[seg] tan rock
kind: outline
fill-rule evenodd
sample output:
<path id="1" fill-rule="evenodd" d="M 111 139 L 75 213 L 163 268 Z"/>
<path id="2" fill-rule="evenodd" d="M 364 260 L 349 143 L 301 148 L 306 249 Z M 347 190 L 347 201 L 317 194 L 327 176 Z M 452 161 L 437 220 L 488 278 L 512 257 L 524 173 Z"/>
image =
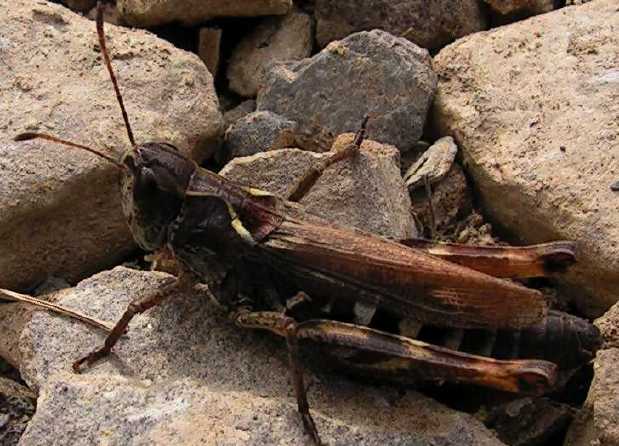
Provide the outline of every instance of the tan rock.
<path id="1" fill-rule="evenodd" d="M 216 307 L 200 294 L 183 294 L 137 317 L 110 359 L 79 376 L 69 372 L 71 362 L 102 342 L 102 336 L 80 323 L 38 312 L 22 337 L 21 347 L 27 360 L 21 371 L 28 382 L 41 388 L 37 411 L 21 441 L 22 446 L 63 444 L 88 445 L 104 440 L 110 444 L 153 445 L 201 445 L 205 444 L 294 445 L 310 443 L 297 414 L 290 380 L 285 342 L 260 332 L 242 331 L 221 315 Z M 500 442 L 481 423 L 470 416 L 447 408 L 413 391 L 399 397 L 396 389 L 355 384 L 344 376 L 325 373 L 319 363 L 305 371 L 310 386 L 309 399 L 317 425 L 326 443 L 366 445 L 404 444 L 458 446 L 501 446 Z M 130 300 L 168 282 L 172 277 L 162 273 L 144 272 L 118 267 L 82 282 L 60 303 L 109 321 L 117 321 Z"/>
<path id="2" fill-rule="evenodd" d="M 603 339 L 603 348 L 619 348 L 619 303 L 616 303 L 602 316 L 594 321 L 594 325 L 599 329 Z"/>
<path id="3" fill-rule="evenodd" d="M 229 63 L 227 73 L 230 89 L 244 97 L 255 97 L 258 91 L 264 83 L 265 71 L 272 63 L 279 61 L 293 61 L 305 58 L 310 55 L 313 44 L 312 21 L 309 15 L 299 12 L 293 12 L 285 16 L 265 19 L 252 32 L 242 39 L 232 53 Z"/>
<path id="4" fill-rule="evenodd" d="M 118 172 L 112 165 L 88 153 L 37 140 L 19 143 L 9 142 L 16 134 L 26 131 L 42 131 L 98 148 L 118 156 L 128 147 L 127 136 L 108 74 L 101 60 L 94 23 L 58 5 L 30 0 L 0 2 L 0 20 L 2 56 L 0 62 L 0 115 L 5 117 L 0 127 L 0 287 L 19 289 L 34 286 L 52 274 L 73 281 L 119 261 L 135 247 L 121 211 L 119 199 Z M 177 49 L 149 33 L 107 25 L 108 45 L 137 141 L 161 140 L 173 143 L 183 151 L 201 159 L 213 153 L 222 129 L 222 120 L 211 76 L 198 57 Z"/>
<path id="5" fill-rule="evenodd" d="M 217 17 L 249 17 L 286 14 L 292 8 L 292 0 L 247 0 L 241 1 L 219 0 L 117 0 L 117 6 L 123 21 L 132 26 L 147 27 L 174 22 L 181 22 L 186 25 L 195 24 Z"/>
<path id="6" fill-rule="evenodd" d="M 619 370 L 617 366 L 619 359 L 619 348 L 612 348 L 605 350 L 598 351 L 594 365 L 594 377 L 584 406 L 579 416 L 571 426 L 567 434 L 564 446 L 574 446 L 615 445 L 619 444 L 619 395 Z"/>
<path id="7" fill-rule="evenodd" d="M 463 154 L 463 160 L 480 194 L 483 206 L 492 219 L 511 231 L 520 242 L 532 243 L 560 239 L 576 240 L 579 262 L 563 281 L 581 309 L 590 315 L 599 315 L 619 299 L 619 255 L 617 241 L 619 237 L 619 195 L 609 189 L 618 176 L 619 140 L 616 133 L 619 120 L 619 69 L 617 63 L 619 13 L 614 0 L 599 0 L 577 8 L 566 8 L 461 40 L 442 50 L 433 61 L 440 80 L 434 106 L 434 116 L 442 135 L 453 135 Z"/>
<path id="8" fill-rule="evenodd" d="M 328 168 L 301 202 L 308 211 L 326 219 L 396 239 L 412 238 L 416 233 L 410 209 L 410 199 L 399 172 L 399 153 L 395 147 L 367 140 L 362 144 L 359 156 L 349 160 L 341 161 Z M 220 173 L 227 178 L 281 195 L 285 194 L 304 174 L 312 165 L 316 166 L 328 154 L 320 154 L 294 149 L 285 149 L 261 153 L 248 157 L 234 159 L 224 167 Z M 339 135 L 333 147 L 334 151 L 352 142 L 353 134 Z"/>

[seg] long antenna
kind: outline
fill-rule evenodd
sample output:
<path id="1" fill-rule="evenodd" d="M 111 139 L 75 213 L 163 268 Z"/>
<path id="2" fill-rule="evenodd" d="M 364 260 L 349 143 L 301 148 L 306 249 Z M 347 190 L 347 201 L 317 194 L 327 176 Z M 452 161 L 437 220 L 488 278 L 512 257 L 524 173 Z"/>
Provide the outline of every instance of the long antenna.
<path id="1" fill-rule="evenodd" d="M 103 9 L 103 3 L 99 0 L 98 0 L 97 4 L 96 25 L 101 51 L 103 55 L 107 69 L 111 78 L 119 105 L 120 107 L 127 131 L 128 137 L 134 149 L 136 148 L 136 145 L 125 107 L 111 63 L 111 61 L 106 47 L 104 30 Z"/>
<path id="2" fill-rule="evenodd" d="M 127 167 L 112 157 L 89 147 L 58 138 L 54 136 L 46 134 L 40 133 L 29 132 L 20 134 L 14 137 L 14 141 L 25 141 L 33 139 L 41 139 L 48 140 L 53 142 L 80 149 L 85 150 L 100 157 L 105 159 L 113 164 L 118 168 L 122 170 L 128 169 Z"/>

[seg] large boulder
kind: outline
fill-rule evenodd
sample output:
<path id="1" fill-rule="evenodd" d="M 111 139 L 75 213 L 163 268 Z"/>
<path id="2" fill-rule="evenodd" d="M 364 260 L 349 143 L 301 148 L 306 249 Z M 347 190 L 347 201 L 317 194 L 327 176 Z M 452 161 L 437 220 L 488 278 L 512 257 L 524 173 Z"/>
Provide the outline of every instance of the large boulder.
<path id="1" fill-rule="evenodd" d="M 298 123 L 297 142 L 302 148 L 317 151 L 328 151 L 336 135 L 357 130 L 365 115 L 370 114 L 369 137 L 377 141 L 394 145 L 403 151 L 409 150 L 421 136 L 427 114 L 436 86 L 436 76 L 432 70 L 430 57 L 427 51 L 404 39 L 379 30 L 354 34 L 341 41 L 333 42 L 315 56 L 298 62 L 277 64 L 268 72 L 264 88 L 259 93 L 257 101 L 258 109 L 272 111 Z"/>
<path id="2" fill-rule="evenodd" d="M 297 413 L 289 373 L 285 342 L 259 332 L 244 331 L 234 326 L 204 295 L 194 293 L 178 295 L 135 319 L 110 358 L 80 376 L 70 373 L 70 362 L 102 343 L 102 335 L 78 322 L 37 311 L 20 338 L 24 360 L 20 371 L 30 385 L 39 389 L 37 411 L 21 440 L 22 446 L 63 444 L 86 445 L 105 439 L 109 444 L 152 445 L 187 444 L 304 444 L 308 441 Z M 319 430 L 327 444 L 383 445 L 387 444 L 498 446 L 502 444 L 475 418 L 447 408 L 415 392 L 398 395 L 396 389 L 355 384 L 342 376 L 325 373 L 319 365 L 305 372 L 310 385 L 309 400 Z M 163 273 L 144 272 L 119 267 L 87 279 L 60 299 L 60 303 L 110 322 L 119 318 L 130 300 L 156 289 L 173 278 Z"/>
<path id="3" fill-rule="evenodd" d="M 486 21 L 482 6 L 478 0 L 408 0 L 398 1 L 382 0 L 374 1 L 352 0 L 316 0 L 315 11 L 317 22 L 317 43 L 322 47 L 334 40 L 341 39 L 355 32 L 376 29 L 381 29 L 397 36 L 404 37 L 424 48 L 437 49 L 465 35 L 486 29 Z"/>
<path id="4" fill-rule="evenodd" d="M 149 27 L 174 22 L 180 22 L 186 25 L 190 25 L 200 23 L 216 17 L 249 17 L 286 14 L 292 8 L 292 0 L 247 0 L 241 1 L 219 0 L 117 0 L 117 7 L 123 22 L 127 24 L 142 27 Z"/>
<path id="5" fill-rule="evenodd" d="M 260 87 L 264 84 L 265 72 L 272 63 L 279 61 L 293 61 L 305 58 L 310 55 L 313 45 L 312 18 L 307 14 L 295 11 L 282 17 L 272 17 L 264 19 L 259 25 L 240 41 L 233 50 L 228 64 L 227 75 L 230 89 L 243 96 L 250 97 L 255 97 Z"/>
<path id="6" fill-rule="evenodd" d="M 4 117 L 0 132 L 0 287 L 20 289 L 28 288 L 42 281 L 49 275 L 61 276 L 73 281 L 117 262 L 135 247 L 120 207 L 118 173 L 113 165 L 86 152 L 38 140 L 18 143 L 11 141 L 14 136 L 24 131 L 41 131 L 98 148 L 118 158 L 129 145 L 125 129 L 109 76 L 102 62 L 94 23 L 58 5 L 31 0 L 18 0 L 11 2 L 0 2 L 0 70 L 3 81 L 0 85 L 0 115 Z M 199 160 L 212 154 L 222 130 L 222 120 L 211 76 L 198 57 L 182 51 L 146 32 L 107 25 L 108 47 L 137 141 L 162 140 L 170 142 Z"/>
<path id="7" fill-rule="evenodd" d="M 331 221 L 396 239 L 406 239 L 416 235 L 413 219 L 411 213 L 411 202 L 400 173 L 399 164 L 399 153 L 395 147 L 367 140 L 362 143 L 359 154 L 351 159 L 339 161 L 327 169 L 309 192 L 300 202 L 310 212 Z M 295 149 L 285 149 L 260 153 L 253 156 L 234 159 L 222 169 L 221 174 L 240 183 L 263 189 L 279 195 L 285 195 L 311 167 L 318 167 L 322 160 L 331 154 L 321 154 Z M 339 150 L 352 142 L 354 134 L 345 134 L 339 136 L 331 150 Z"/>
<path id="8" fill-rule="evenodd" d="M 434 105 L 434 116 L 440 133 L 453 136 L 461 149 L 465 164 L 480 194 L 482 205 L 493 220 L 508 230 L 521 242 L 533 243 L 559 239 L 575 240 L 577 244 L 578 263 L 563 280 L 582 311 L 593 316 L 599 315 L 619 298 L 619 213 L 619 195 L 609 188 L 618 178 L 619 140 L 616 135 L 619 118 L 619 74 L 616 57 L 619 40 L 619 11 L 615 0 L 599 0 L 579 7 L 565 8 L 482 34 L 469 36 L 443 49 L 434 59 L 434 67 L 439 76 L 439 86 Z"/>

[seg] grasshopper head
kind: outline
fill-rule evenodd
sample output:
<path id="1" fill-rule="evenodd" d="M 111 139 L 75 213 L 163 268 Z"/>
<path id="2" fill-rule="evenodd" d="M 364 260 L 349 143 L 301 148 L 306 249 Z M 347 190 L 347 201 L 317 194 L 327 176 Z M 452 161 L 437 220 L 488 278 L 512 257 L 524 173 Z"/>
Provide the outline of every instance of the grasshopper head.
<path id="1" fill-rule="evenodd" d="M 165 143 L 145 143 L 129 150 L 123 155 L 121 162 L 126 168 L 123 172 L 121 183 L 122 201 L 123 211 L 128 221 L 133 236 L 137 243 L 145 250 L 152 251 L 163 246 L 167 237 L 167 228 L 177 216 L 181 208 L 187 186 L 196 166 L 193 161 L 185 157 L 172 145 Z"/>

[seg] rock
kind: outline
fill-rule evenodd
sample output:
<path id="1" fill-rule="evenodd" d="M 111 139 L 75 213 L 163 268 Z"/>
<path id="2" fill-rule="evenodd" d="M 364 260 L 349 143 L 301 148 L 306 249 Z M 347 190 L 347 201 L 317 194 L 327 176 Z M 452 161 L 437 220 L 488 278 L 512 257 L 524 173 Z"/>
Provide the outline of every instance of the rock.
<path id="1" fill-rule="evenodd" d="M 178 296 L 136 318 L 110 360 L 104 361 L 82 375 L 67 373 L 73 360 L 101 343 L 102 336 L 77 322 L 43 313 L 36 313 L 21 339 L 21 346 L 28 361 L 22 368 L 24 378 L 41 389 L 37 412 L 21 441 L 21 445 L 92 444 L 103 438 L 110 444 L 306 444 L 309 440 L 303 433 L 290 382 L 285 343 L 261 332 L 241 331 L 220 314 L 217 308 L 200 294 Z M 320 433 L 328 444 L 381 445 L 385 444 L 446 445 L 502 445 L 499 441 L 474 418 L 447 408 L 415 392 L 408 392 L 401 398 L 393 388 L 360 386 L 339 375 L 326 374 L 318 366 L 315 371 L 305 372 L 311 384 L 309 399 Z M 118 267 L 81 282 L 61 303 L 109 321 L 117 321 L 130 300 L 172 280 L 167 274 L 132 270 Z"/>
<path id="2" fill-rule="evenodd" d="M 578 5 L 579 5 L 587 3 L 592 0 L 566 0 L 565 4 L 567 5 L 565 6 Z"/>
<path id="3" fill-rule="evenodd" d="M 6 303 L 0 301 L 0 331 L 3 335 L 0 339 L 0 357 L 12 366 L 17 368 L 22 364 L 18 343 L 20 337 L 24 327 L 30 319 L 33 309 L 28 306 L 16 303 Z"/>
<path id="4" fill-rule="evenodd" d="M 234 123 L 238 120 L 255 111 L 256 107 L 256 103 L 255 100 L 250 99 L 242 102 L 236 106 L 230 109 L 224 113 L 224 118 L 225 128 L 227 129 Z"/>
<path id="5" fill-rule="evenodd" d="M 68 7 L 76 11 L 81 12 L 87 12 L 96 6 L 97 0 L 62 0 L 62 2 Z"/>
<path id="6" fill-rule="evenodd" d="M 443 137 L 437 141 L 425 151 L 413 165 L 408 169 L 404 175 L 404 180 L 407 186 L 411 191 L 420 187 L 424 187 L 426 180 L 431 184 L 439 183 L 447 174 L 451 169 L 457 153 L 457 147 L 452 137 Z"/>
<path id="7" fill-rule="evenodd" d="M 222 35 L 222 29 L 216 28 L 202 27 L 199 32 L 198 54 L 213 76 L 214 78 L 217 73 L 219 65 L 220 51 Z"/>
<path id="8" fill-rule="evenodd" d="M 496 431 L 500 440 L 511 446 L 530 446 L 552 444 L 553 439 L 559 434 L 565 430 L 573 418 L 575 409 L 566 404 L 559 403 L 546 398 L 534 398 L 528 397 L 514 400 L 492 408 L 485 422 L 486 426 Z"/>
<path id="9" fill-rule="evenodd" d="M 579 417 L 571 426 L 566 437 L 564 446 L 619 445 L 619 371 L 616 366 L 619 361 L 619 348 L 611 348 L 604 350 L 598 351 L 594 364 L 594 376 L 586 401 Z"/>
<path id="10" fill-rule="evenodd" d="M 472 208 L 472 196 L 462 169 L 458 164 L 453 164 L 442 180 L 431 186 L 431 196 L 434 215 L 435 227 L 441 235 L 447 235 L 449 227 L 455 223 L 459 218 L 471 212 Z M 420 232 L 429 238 L 439 234 L 432 234 L 432 212 L 426 190 L 423 186 L 411 192 L 412 212 L 417 223 L 421 228 Z"/>
<path id="11" fill-rule="evenodd" d="M 385 0 L 366 2 L 355 0 L 316 0 L 317 42 L 322 48 L 334 40 L 341 39 L 355 32 L 378 28 L 397 36 L 404 37 L 423 48 L 437 49 L 462 36 L 486 29 L 486 20 L 480 4 L 475 0 L 461 0 L 456 2 L 448 0 L 405 0 L 396 2 Z"/>
<path id="12" fill-rule="evenodd" d="M 247 0 L 240 2 L 225 0 L 117 0 L 117 7 L 123 20 L 126 24 L 141 27 L 150 27 L 175 22 L 180 22 L 185 25 L 192 25 L 219 17 L 249 17 L 286 14 L 292 8 L 292 0 Z"/>
<path id="13" fill-rule="evenodd" d="M 33 392 L 24 386 L 4 377 L 0 376 L 0 444 L 8 446 L 17 444 L 22 434 L 35 411 L 35 402 L 36 398 Z"/>
<path id="14" fill-rule="evenodd" d="M 104 22 L 116 25 L 122 25 L 119 15 L 118 11 L 115 4 L 103 3 L 103 16 Z M 94 7 L 88 12 L 87 17 L 92 20 L 96 20 L 97 13 L 97 9 L 98 8 Z"/>
<path id="15" fill-rule="evenodd" d="M 238 120 L 228 128 L 225 134 L 225 145 L 226 155 L 229 160 L 240 156 L 248 156 L 256 153 L 283 148 L 295 146 L 295 131 L 297 127 L 296 123 L 273 113 L 266 111 L 257 111 L 249 114 Z"/>
<path id="16" fill-rule="evenodd" d="M 433 61 L 440 80 L 434 107 L 434 117 L 440 134 L 453 135 L 462 153 L 465 165 L 480 193 L 481 203 L 490 217 L 515 235 L 520 243 L 533 243 L 561 239 L 577 241 L 578 264 L 561 279 L 583 313 L 597 317 L 617 300 L 619 281 L 619 218 L 616 211 L 619 198 L 608 186 L 617 179 L 617 161 L 619 154 L 619 140 L 616 136 L 616 124 L 619 120 L 619 72 L 614 59 L 619 42 L 619 13 L 614 0 L 599 0 L 577 8 L 565 8 L 497 29 L 487 34 L 470 36 L 443 49 Z"/>
<path id="17" fill-rule="evenodd" d="M 269 110 L 299 123 L 297 139 L 302 148 L 317 151 L 328 151 L 336 135 L 346 132 L 357 131 L 364 117 L 369 114 L 368 134 L 371 139 L 394 145 L 402 151 L 407 151 L 419 140 L 436 86 L 436 77 L 430 66 L 429 53 L 404 39 L 395 37 L 383 31 L 376 30 L 354 34 L 341 41 L 334 42 L 312 58 L 288 64 L 277 64 L 268 73 L 265 86 L 259 93 L 257 101 L 259 110 Z"/>
<path id="18" fill-rule="evenodd" d="M 540 14 L 552 11 L 554 8 L 554 0 L 483 0 L 496 12 L 502 15 L 506 15 L 525 12 L 531 14 Z"/>
<path id="19" fill-rule="evenodd" d="M 416 235 L 410 209 L 410 199 L 399 173 L 398 154 L 396 147 L 381 144 L 367 139 L 362 144 L 360 154 L 353 159 L 338 162 L 328 168 L 301 202 L 309 212 L 327 219 L 336 222 L 397 239 L 411 238 Z M 283 196 L 297 182 L 312 165 L 317 166 L 321 159 L 327 155 L 304 151 L 297 149 L 287 149 L 261 153 L 245 158 L 236 158 L 222 169 L 221 174 L 238 182 L 266 190 Z M 352 142 L 354 135 L 348 134 L 339 136 L 334 145 L 333 150 L 337 150 Z"/>
<path id="20" fill-rule="evenodd" d="M 73 281 L 119 261 L 135 247 L 121 211 L 117 170 L 110 164 L 86 152 L 36 140 L 28 142 L 8 142 L 18 133 L 38 130 L 98 148 L 119 157 L 129 146 L 123 123 L 108 74 L 101 60 L 94 23 L 75 14 L 61 6 L 39 1 L 18 0 L 0 3 L 1 55 L 0 67 L 4 81 L 0 87 L 0 115 L 5 117 L 0 126 L 0 287 L 22 289 L 33 287 L 50 275 Z M 213 152 L 222 129 L 222 119 L 210 74 L 199 59 L 146 32 L 107 26 L 108 45 L 137 141 L 162 140 L 170 142 L 200 160 Z M 41 36 L 33 41 L 32 35 Z"/>
<path id="21" fill-rule="evenodd" d="M 275 62 L 282 61 L 295 61 L 308 57 L 311 53 L 313 44 L 312 21 L 309 15 L 299 12 L 292 12 L 284 16 L 264 19 L 255 29 L 242 39 L 232 52 L 227 71 L 230 89 L 242 96 L 249 97 L 255 97 L 258 91 L 264 83 L 266 69 Z"/>
<path id="22" fill-rule="evenodd" d="M 602 348 L 619 348 L 619 302 L 610 308 L 603 316 L 595 320 L 594 324 L 600 331 L 603 340 L 603 344 Z"/>

